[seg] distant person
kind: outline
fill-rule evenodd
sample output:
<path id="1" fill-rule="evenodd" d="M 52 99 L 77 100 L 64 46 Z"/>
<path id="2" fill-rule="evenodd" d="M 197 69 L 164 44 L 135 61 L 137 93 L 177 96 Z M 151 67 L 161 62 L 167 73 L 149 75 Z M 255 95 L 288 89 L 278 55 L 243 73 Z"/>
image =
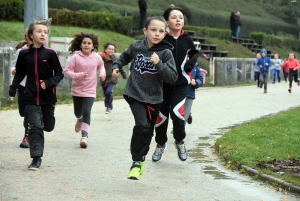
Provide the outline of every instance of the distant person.
<path id="1" fill-rule="evenodd" d="M 20 145 L 21 148 L 29 148 L 28 135 L 29 130 L 28 129 L 28 116 L 26 115 L 25 106 L 26 108 L 25 101 L 25 96 L 24 91 L 25 93 L 26 76 L 21 82 L 18 87 L 17 93 L 18 95 L 18 105 L 19 113 L 21 117 L 24 117 L 23 121 L 23 125 L 25 129 L 24 136 L 22 141 Z M 32 43 L 32 42 L 27 36 L 27 28 L 26 31 L 24 38 L 24 41 L 20 41 L 15 48 L 17 50 L 14 56 L 12 63 L 12 67 L 11 68 L 13 77 L 16 73 L 16 68 L 15 68 L 19 53 L 21 50 L 28 49 Z"/>
<path id="2" fill-rule="evenodd" d="M 127 177 L 129 179 L 138 180 L 140 176 L 144 171 L 145 167 L 145 158 L 148 153 L 153 135 L 155 123 L 158 115 L 160 106 L 163 100 L 163 84 L 168 83 L 173 84 L 176 80 L 178 75 L 176 69 L 175 62 L 171 51 L 174 47 L 164 40 L 166 25 L 165 19 L 160 15 L 148 17 L 143 30 L 146 38 L 142 40 L 133 42 L 128 49 L 124 51 L 114 63 L 113 68 L 113 77 L 117 80 L 119 71 L 123 68 L 123 66 L 131 62 L 130 74 L 128 78 L 123 96 L 129 105 L 133 115 L 135 122 L 132 132 L 130 147 L 133 162 L 131 166 L 130 171 Z"/>
<path id="3" fill-rule="evenodd" d="M 289 83 L 289 87 L 288 92 L 291 93 L 292 91 L 292 86 L 293 78 L 296 83 L 297 81 L 299 86 L 298 75 L 298 70 L 300 67 L 299 61 L 297 60 L 295 55 L 293 54 L 295 53 L 290 53 L 288 57 L 288 60 L 284 62 L 281 66 L 281 68 L 285 68 L 288 73 Z"/>
<path id="4" fill-rule="evenodd" d="M 285 82 L 287 83 L 288 73 L 289 69 L 285 66 L 281 68 L 283 72 Z M 289 58 L 285 59 L 283 63 L 288 60 L 288 59 Z"/>
<path id="5" fill-rule="evenodd" d="M 232 37 L 236 37 L 236 27 L 237 29 L 236 21 L 236 17 L 235 12 L 231 12 L 230 18 L 230 22 L 231 34 Z"/>
<path id="6" fill-rule="evenodd" d="M 251 67 L 253 68 L 254 72 L 254 81 L 258 80 L 257 81 L 257 87 L 259 87 L 259 82 L 260 72 L 260 68 L 257 64 L 258 60 L 261 58 L 261 54 L 259 53 L 257 53 L 256 56 L 255 60 L 253 61 Z"/>
<path id="7" fill-rule="evenodd" d="M 192 78 L 190 84 L 188 84 L 187 88 L 187 92 L 186 99 L 184 104 L 184 108 L 185 120 L 188 124 L 191 124 L 192 122 L 192 118 L 191 111 L 193 102 L 196 97 L 195 94 L 195 90 L 203 85 L 203 78 L 198 64 L 197 62 L 194 66 L 194 67 L 191 72 Z"/>
<path id="8" fill-rule="evenodd" d="M 282 61 L 283 60 L 279 59 L 279 54 L 277 53 L 274 54 L 274 59 L 271 60 L 272 66 L 271 68 L 273 69 L 273 82 L 271 83 L 275 84 L 276 78 L 277 77 L 279 84 L 281 80 L 280 72 L 281 70 Z"/>
<path id="9" fill-rule="evenodd" d="M 103 81 L 101 81 L 101 84 L 103 91 L 105 99 L 104 98 L 104 103 L 106 110 L 106 114 L 112 113 L 111 112 L 113 108 L 113 92 L 114 88 L 118 81 L 119 80 L 112 77 L 112 72 L 113 62 L 115 62 L 117 58 L 114 54 L 116 50 L 116 45 L 113 43 L 107 42 L 104 46 L 104 51 L 99 55 L 103 58 L 106 74 L 106 79 Z M 126 76 L 126 71 L 122 68 L 120 71 L 123 78 L 126 79 L 127 75 Z"/>
<path id="10" fill-rule="evenodd" d="M 264 93 L 267 93 L 267 85 L 269 69 L 271 65 L 271 61 L 269 57 L 267 56 L 267 52 L 264 48 L 261 52 L 261 58 L 258 60 L 257 64 L 260 68 L 260 75 L 259 79 L 260 85 L 260 87 L 261 89 L 263 85 L 264 87 Z"/>
<path id="11" fill-rule="evenodd" d="M 51 18 L 47 20 L 41 20 L 32 22 L 28 27 L 27 36 L 32 42 L 29 48 L 20 51 L 16 64 L 16 73 L 12 84 L 9 90 L 9 96 L 14 97 L 16 93 L 16 89 L 24 78 L 27 76 L 25 88 L 26 92 L 23 94 L 25 95 L 26 113 L 28 116 L 29 130 L 28 137 L 30 153 L 30 157 L 33 159 L 27 170 L 36 170 L 40 168 L 44 151 L 44 131 L 51 132 L 55 126 L 55 118 L 54 114 L 55 108 L 55 103 L 57 102 L 56 91 L 56 87 L 63 78 L 62 68 L 57 54 L 54 50 L 44 46 L 44 44 L 48 36 L 50 29 Z"/>
<path id="12" fill-rule="evenodd" d="M 235 13 L 236 17 L 236 35 L 235 35 L 238 39 L 242 25 L 242 22 L 240 18 L 240 12 L 239 11 Z"/>
<path id="13" fill-rule="evenodd" d="M 138 1 L 140 13 L 140 21 L 139 28 L 142 29 L 144 28 L 144 24 L 146 16 L 147 11 L 147 7 L 146 0 L 140 0 Z"/>
<path id="14" fill-rule="evenodd" d="M 71 93 L 73 98 L 74 112 L 76 117 L 75 132 L 81 131 L 80 147 L 85 149 L 88 145 L 88 134 L 90 126 L 91 116 L 91 110 L 96 96 L 97 80 L 97 71 L 101 81 L 105 80 L 106 73 L 105 72 L 104 63 L 102 59 L 98 53 L 94 52 L 98 50 L 99 44 L 98 38 L 96 35 L 89 33 L 77 33 L 71 43 L 69 49 L 73 54 L 64 71 L 64 74 L 68 77 L 72 79 L 72 84 Z"/>

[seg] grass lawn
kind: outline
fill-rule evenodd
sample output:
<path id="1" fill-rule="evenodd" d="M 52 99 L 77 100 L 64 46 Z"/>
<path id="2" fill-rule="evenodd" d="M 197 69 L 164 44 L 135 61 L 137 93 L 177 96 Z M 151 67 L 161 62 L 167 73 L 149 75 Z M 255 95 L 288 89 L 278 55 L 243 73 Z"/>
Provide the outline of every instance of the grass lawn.
<path id="1" fill-rule="evenodd" d="M 300 178 L 293 177 L 286 173 L 282 176 L 268 169 L 261 169 L 256 167 L 256 163 L 263 162 L 272 161 L 273 159 L 280 160 L 295 159 L 300 158 L 300 138 L 299 134 L 300 126 L 299 122 L 300 116 L 300 108 L 294 108 L 269 117 L 266 117 L 243 124 L 226 133 L 220 138 L 216 142 L 214 146 L 216 152 L 226 163 L 229 168 L 235 168 L 241 164 L 255 169 L 262 173 L 268 174 L 294 184 L 300 186 Z"/>

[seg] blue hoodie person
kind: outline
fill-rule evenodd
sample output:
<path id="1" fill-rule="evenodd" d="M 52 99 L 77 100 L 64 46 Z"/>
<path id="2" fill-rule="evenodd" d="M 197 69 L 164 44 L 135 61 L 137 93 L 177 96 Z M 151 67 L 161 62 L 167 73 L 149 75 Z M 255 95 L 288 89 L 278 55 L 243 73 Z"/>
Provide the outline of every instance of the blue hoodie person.
<path id="1" fill-rule="evenodd" d="M 258 66 L 260 67 L 260 75 L 259 77 L 260 87 L 261 89 L 264 84 L 264 93 L 267 93 L 267 84 L 269 69 L 271 65 L 271 61 L 269 57 L 267 56 L 267 52 L 264 48 L 261 52 L 261 58 L 258 60 L 257 65 Z"/>
<path id="2" fill-rule="evenodd" d="M 197 62 L 194 66 L 194 67 L 191 72 L 191 81 L 189 85 L 188 83 L 187 90 L 187 94 L 184 106 L 185 121 L 191 124 L 192 122 L 191 110 L 193 101 L 196 97 L 195 96 L 195 90 L 203 85 L 203 78 L 199 68 L 199 64 Z"/>

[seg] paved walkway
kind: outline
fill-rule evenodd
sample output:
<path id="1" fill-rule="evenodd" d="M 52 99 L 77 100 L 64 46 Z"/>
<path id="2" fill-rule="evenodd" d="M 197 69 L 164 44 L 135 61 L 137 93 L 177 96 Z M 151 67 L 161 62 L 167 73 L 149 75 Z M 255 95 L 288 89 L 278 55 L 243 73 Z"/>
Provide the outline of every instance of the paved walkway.
<path id="1" fill-rule="evenodd" d="M 150 160 L 156 143 L 152 142 L 150 153 L 146 161 L 146 169 L 139 181 L 128 180 L 126 177 L 131 164 L 129 145 L 134 121 L 127 103 L 123 100 L 115 100 L 113 113 L 109 115 L 104 115 L 103 101 L 94 103 L 92 114 L 92 123 L 89 137 L 90 141 L 88 148 L 84 149 L 79 148 L 80 135 L 73 132 L 75 120 L 72 105 L 60 105 L 56 107 L 57 124 L 54 132 L 46 133 L 45 151 L 41 168 L 36 172 L 27 171 L 27 167 L 31 161 L 27 149 L 18 148 L 22 136 L 23 130 L 21 126 L 22 120 L 18 115 L 18 111 L 0 111 L 0 132 L 2 136 L 0 143 L 0 200 L 114 200 L 174 200 L 178 201 L 191 200 L 220 201 L 253 201 L 257 200 L 272 201 L 297 201 L 298 197 L 277 192 L 269 186 L 233 171 L 226 170 L 210 148 L 216 138 L 220 137 L 218 128 L 225 127 L 284 110 L 295 106 L 299 106 L 300 88 L 295 86 L 292 94 L 287 93 L 287 83 L 270 84 L 268 94 L 263 94 L 261 89 L 252 86 L 229 88 L 211 87 L 197 90 L 197 98 L 194 102 L 193 109 L 193 123 L 186 128 L 187 133 L 186 144 L 191 156 L 185 163 L 178 160 L 173 143 L 173 135 L 169 134 L 168 148 L 161 162 L 155 163 Z"/>

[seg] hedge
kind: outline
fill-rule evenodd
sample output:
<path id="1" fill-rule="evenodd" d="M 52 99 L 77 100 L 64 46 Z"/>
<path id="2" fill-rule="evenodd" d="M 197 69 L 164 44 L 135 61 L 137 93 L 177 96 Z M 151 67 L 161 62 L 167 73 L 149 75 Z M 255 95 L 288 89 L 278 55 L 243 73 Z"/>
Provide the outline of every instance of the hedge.
<path id="1" fill-rule="evenodd" d="M 9 20 L 9 21 L 14 19 L 17 20 L 23 20 L 24 7 L 23 2 L 22 0 L 0 0 L 0 19 Z"/>
<path id="2" fill-rule="evenodd" d="M 300 40 L 295 39 L 291 37 L 283 36 L 268 35 L 264 33 L 260 32 L 253 32 L 250 34 L 250 38 L 254 39 L 256 42 L 256 43 L 260 43 L 264 45 L 265 46 L 277 46 L 283 48 L 291 49 L 298 52 L 300 51 Z"/>
<path id="3" fill-rule="evenodd" d="M 185 28 L 183 29 L 187 30 L 191 30 L 196 32 L 196 37 L 210 37 L 222 39 L 229 39 L 231 35 L 231 31 L 227 29 L 221 29 L 215 28 L 203 27 L 191 26 L 187 25 L 183 27 Z"/>
<path id="4" fill-rule="evenodd" d="M 97 12 L 77 11 L 79 12 L 71 11 L 64 9 L 49 9 L 49 17 L 52 17 L 52 21 L 54 25 L 58 25 L 65 26 L 65 25 L 72 26 L 76 26 L 89 28 L 100 29 L 104 29 L 114 31 L 123 34 L 128 35 L 131 31 L 132 17 L 124 17 L 120 15 L 110 14 L 112 13 Z"/>
<path id="5" fill-rule="evenodd" d="M 240 36 L 245 37 L 249 37 L 250 32 L 257 31 L 264 32 L 268 34 L 277 34 L 280 32 L 291 34 L 298 37 L 298 28 L 295 26 L 286 23 L 280 20 L 269 19 L 256 16 L 250 16 L 242 15 L 241 18 L 243 24 L 241 29 Z M 186 14 L 188 20 L 185 24 L 202 27 L 204 26 L 208 26 L 212 28 L 228 29 L 229 31 L 230 27 L 229 24 L 229 20 L 230 12 L 220 11 L 222 12 L 213 12 L 205 10 L 200 8 L 196 8 L 185 5 L 178 5 L 183 8 Z"/>

